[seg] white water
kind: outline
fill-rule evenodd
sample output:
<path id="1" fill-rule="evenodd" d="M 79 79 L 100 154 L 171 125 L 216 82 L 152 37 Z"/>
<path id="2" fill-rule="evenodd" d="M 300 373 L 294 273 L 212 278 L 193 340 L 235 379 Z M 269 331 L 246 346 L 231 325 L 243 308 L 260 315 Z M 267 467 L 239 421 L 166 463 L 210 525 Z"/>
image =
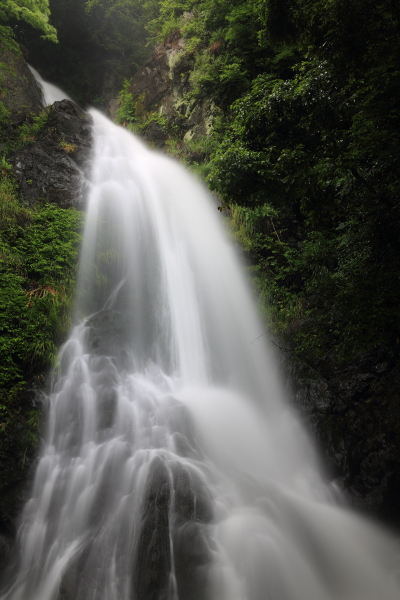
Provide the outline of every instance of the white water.
<path id="1" fill-rule="evenodd" d="M 64 99 L 72 100 L 66 93 L 56 86 L 44 80 L 40 75 L 36 69 L 29 65 L 27 65 L 29 69 L 32 73 L 42 91 L 43 97 L 42 99 L 44 106 L 51 105 L 56 101 L 60 101 Z"/>
<path id="2" fill-rule="evenodd" d="M 93 110 L 95 153 L 75 312 L 81 320 L 60 352 L 60 372 L 50 398 L 48 427 L 31 497 L 23 512 L 18 540 L 20 552 L 17 571 L 2 600 L 272 600 L 399 600 L 398 549 L 391 538 L 349 511 L 336 505 L 329 486 L 324 483 L 312 445 L 285 400 L 272 355 L 263 337 L 253 343 L 263 330 L 234 252 L 226 237 L 219 215 L 203 187 L 175 162 L 146 149 L 137 139 Z M 157 532 L 160 552 L 168 553 L 169 577 L 158 592 L 144 592 L 145 564 L 160 564 L 160 557 L 143 559 L 143 534 L 149 499 L 149 484 L 156 470 L 167 474 L 155 480 L 157 491 L 169 487 L 166 545 Z M 189 518 L 180 505 L 182 475 L 195 500 Z M 179 548 L 183 545 L 193 554 L 185 567 L 194 583 L 186 582 Z M 95 325 L 100 321 L 107 337 L 102 339 Z M 188 535 L 194 523 L 196 536 Z"/>

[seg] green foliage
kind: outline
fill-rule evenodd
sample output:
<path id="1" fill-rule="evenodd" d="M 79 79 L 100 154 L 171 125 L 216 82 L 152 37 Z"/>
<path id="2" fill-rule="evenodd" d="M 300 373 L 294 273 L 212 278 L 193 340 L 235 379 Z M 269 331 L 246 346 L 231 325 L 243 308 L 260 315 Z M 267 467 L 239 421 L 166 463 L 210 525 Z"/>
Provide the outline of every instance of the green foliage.
<path id="1" fill-rule="evenodd" d="M 0 182 L 0 214 L 1 218 L 0 261 L 1 290 L 0 295 L 1 320 L 0 331 L 0 388 L 12 390 L 18 382 L 23 382 L 38 370 L 48 367 L 54 359 L 57 345 L 61 342 L 69 327 L 70 311 L 82 220 L 82 214 L 72 209 L 60 209 L 48 204 L 33 211 L 22 206 L 17 196 L 12 178 L 8 171 L 3 170 Z"/>
<path id="2" fill-rule="evenodd" d="M 99 45 L 110 51 L 121 53 L 137 67 L 144 58 L 145 33 L 144 24 L 143 3 L 139 0 L 87 0 L 85 3 L 85 8 L 90 17 L 90 33 L 93 39 Z"/>
<path id="3" fill-rule="evenodd" d="M 215 150 L 218 143 L 215 137 L 205 135 L 189 141 L 182 140 L 178 140 L 173 137 L 169 137 L 166 142 L 166 152 L 171 156 L 178 159 L 187 166 L 204 181 L 209 174 L 209 159 Z"/>
<path id="4" fill-rule="evenodd" d="M 157 126 L 168 136 L 167 150 L 207 178 L 209 184 L 229 210 L 233 234 L 249 254 L 263 307 L 274 329 L 302 356 L 316 361 L 328 356 L 337 362 L 360 353 L 377 343 L 392 343 L 400 334 L 398 299 L 400 290 L 398 241 L 399 221 L 399 119 L 398 96 L 400 73 L 398 64 L 400 5 L 387 0 L 256 0 L 88 0 L 53 0 L 53 14 L 64 43 L 63 58 L 70 67 L 59 69 L 61 55 L 54 61 L 54 81 L 61 72 L 79 90 L 94 75 L 76 71 L 79 58 L 74 48 L 103 62 L 112 59 L 122 80 L 131 75 L 126 65 L 137 66 L 145 57 L 146 28 L 149 45 L 166 43 L 171 47 L 183 37 L 183 51 L 178 54 L 183 65 L 192 64 L 184 107 L 212 98 L 222 116 L 210 135 L 190 142 L 179 139 L 181 131 L 156 110 L 145 114 L 133 100 L 126 80 L 121 92 L 117 121 L 143 133 Z M 98 266 L 98 286 L 104 280 L 110 253 L 106 247 L 103 266 Z M 14 243 L 8 258 L 16 268 L 21 255 Z M 26 131 L 23 135 L 26 144 L 36 133 Z"/>
<path id="5" fill-rule="evenodd" d="M 352 0 L 344 5 L 339 0 L 326 3 L 297 1 L 288 3 L 269 0 L 261 4 L 258 17 L 265 27 L 257 33 L 263 50 L 263 71 L 253 78 L 250 89 L 239 83 L 240 96 L 225 113 L 225 123 L 214 132 L 219 144 L 209 163 L 209 185 L 229 205 L 233 232 L 250 255 L 263 306 L 273 327 L 298 354 L 313 362 L 328 357 L 339 362 L 363 352 L 378 343 L 391 343 L 400 337 L 400 313 L 397 300 L 400 292 L 398 238 L 400 228 L 398 171 L 400 164 L 398 91 L 400 83 L 397 55 L 400 50 L 398 32 L 399 12 L 398 5 Z"/>
<path id="6" fill-rule="evenodd" d="M 5 156 L 4 155 L 0 157 L 0 171 L 11 171 L 12 169 L 12 165 L 9 164 Z"/>
<path id="7" fill-rule="evenodd" d="M 37 115 L 32 114 L 28 115 L 24 123 L 18 127 L 17 134 L 17 138 L 15 142 L 13 140 L 11 143 L 14 149 L 30 143 L 34 142 L 37 134 L 43 129 L 47 122 L 48 118 L 48 109 L 44 109 Z"/>
<path id="8" fill-rule="evenodd" d="M 251 80 L 260 70 L 262 58 L 265 54 L 264 45 L 260 43 L 260 30 L 263 25 L 259 13 L 258 4 L 250 1 L 234 2 L 230 0 L 222 0 L 218 3 L 213 0 L 161 0 L 158 5 L 158 10 L 154 10 L 154 4 L 152 4 L 154 17 L 150 18 L 150 11 L 146 12 L 148 20 L 147 27 L 150 34 L 150 43 L 162 43 L 173 40 L 178 37 L 184 37 L 184 54 L 190 55 L 194 54 L 195 66 L 190 75 L 192 87 L 189 97 L 202 98 L 212 95 L 220 105 L 227 106 L 247 88 Z"/>
<path id="9" fill-rule="evenodd" d="M 6 22 L 11 18 L 19 20 L 23 20 L 28 23 L 33 27 L 43 32 L 42 38 L 53 42 L 57 42 L 57 34 L 56 30 L 49 22 L 50 11 L 49 6 L 49 0 L 3 0 L 0 10 L 0 20 Z M 0 32 L 6 39 L 10 37 L 11 29 L 3 26 Z"/>
<path id="10" fill-rule="evenodd" d="M 129 86 L 130 84 L 129 80 L 125 80 L 123 87 L 119 94 L 119 106 L 116 117 L 116 122 L 119 124 L 126 124 L 130 125 L 136 122 L 136 110 L 132 95 L 129 90 Z"/>
<path id="11" fill-rule="evenodd" d="M 8 26 L 1 24 L 2 17 L 0 13 L 0 47 L 4 50 L 8 50 L 14 53 L 20 53 L 20 49 L 14 38 L 14 34 L 12 28 Z"/>
<path id="12" fill-rule="evenodd" d="M 0 101 L 0 124 L 3 124 L 8 122 L 10 114 L 10 111 L 7 109 L 2 101 Z"/>
<path id="13" fill-rule="evenodd" d="M 165 116 L 156 112 L 150 112 L 145 114 L 138 125 L 135 130 L 141 133 L 145 133 L 147 129 L 153 125 L 157 125 L 165 134 L 171 133 L 173 127 Z"/>

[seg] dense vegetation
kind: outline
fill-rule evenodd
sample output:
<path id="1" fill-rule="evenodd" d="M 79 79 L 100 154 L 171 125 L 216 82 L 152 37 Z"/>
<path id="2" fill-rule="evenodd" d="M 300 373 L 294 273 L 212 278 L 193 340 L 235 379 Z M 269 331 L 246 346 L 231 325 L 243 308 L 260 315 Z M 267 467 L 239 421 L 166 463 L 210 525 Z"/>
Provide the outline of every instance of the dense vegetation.
<path id="1" fill-rule="evenodd" d="M 149 50 L 146 46 L 147 35 L 144 26 L 144 17 L 142 3 L 138 0 L 50 0 L 51 20 L 57 30 L 59 42 L 56 46 L 49 40 L 41 38 L 31 24 L 23 21 L 16 24 L 15 31 L 17 38 L 28 50 L 27 62 L 31 62 L 40 70 L 44 69 L 48 79 L 62 88 L 68 90 L 69 95 L 84 105 L 103 106 L 117 93 L 126 77 L 132 76 L 139 66 L 149 54 Z"/>
<path id="2" fill-rule="evenodd" d="M 30 209 L 21 204 L 7 163 L 3 160 L 0 176 L 0 275 L 1 282 L 0 303 L 1 320 L 0 329 L 0 413 L 1 427 L 0 446 L 3 437 L 7 437 L 16 426 L 16 415 L 21 413 L 20 394 L 29 386 L 43 386 L 43 377 L 51 364 L 55 364 L 57 348 L 64 339 L 70 326 L 71 304 L 82 218 L 78 211 L 62 209 L 46 204 Z M 26 428 L 26 446 L 36 445 L 38 413 L 31 408 L 24 416 Z"/>
<path id="3" fill-rule="evenodd" d="M 30 209 L 20 202 L 11 176 L 7 173 L 7 162 L 2 170 L 0 184 L 1 244 L 1 276 L 2 280 L 1 299 L 2 322 L 0 336 L 0 387 L 4 389 L 11 385 L 18 385 L 39 368 L 48 366 L 56 357 L 57 346 L 69 328 L 71 307 L 71 291 L 73 287 L 76 261 L 80 238 L 81 215 L 78 211 L 62 209 L 46 204 Z"/>
<path id="4" fill-rule="evenodd" d="M 9 77 L 11 81 L 20 82 L 17 73 L 20 57 L 9 31 L 0 38 L 0 48 L 5 62 L 0 62 L 0 90 L 4 102 L 0 122 L 0 363 L 0 452 L 2 476 L 2 489 L 15 480 L 16 472 L 23 473 L 26 462 L 37 445 L 37 436 L 40 414 L 33 393 L 27 394 L 27 389 L 43 387 L 44 378 L 50 366 L 56 362 L 57 348 L 64 339 L 70 327 L 72 301 L 83 214 L 73 209 L 62 209 L 46 203 L 45 197 L 33 206 L 29 205 L 19 192 L 8 157 L 17 149 L 34 142 L 36 137 L 47 124 L 48 116 L 46 108 L 35 113 L 12 112 L 8 98 L 9 86 L 1 87 L 2 81 Z"/>
<path id="5" fill-rule="evenodd" d="M 128 78 L 120 94 L 119 121 L 135 124 L 135 107 L 129 92 L 129 78 L 153 48 L 183 37 L 184 49 L 181 58 L 191 60 L 189 101 L 198 102 L 211 97 L 220 110 L 211 136 L 181 144 L 182 131 L 154 114 L 169 136 L 167 148 L 198 166 L 228 214 L 234 235 L 248 253 L 266 316 L 289 350 L 319 369 L 350 359 L 379 344 L 390 345 L 400 339 L 399 190 L 399 29 L 400 7 L 394 0 L 119 0 L 50 0 L 53 24 L 58 28 L 58 47 L 33 32 L 32 23 L 14 25 L 17 36 L 28 45 L 31 55 L 46 64 L 49 75 L 84 102 L 104 103 L 104 87 L 100 90 L 98 72 L 106 65 L 118 73 L 112 87 Z M 34 302 L 55 302 L 50 292 Z M 37 286 L 54 286 L 46 277 L 39 280 Z M 22 252 L 22 245 L 13 247 L 13 252 Z"/>
<path id="6" fill-rule="evenodd" d="M 56 30 L 49 22 L 50 11 L 48 0 L 3 0 L 0 9 L 0 35 L 6 37 L 12 36 L 12 30 L 7 23 L 10 19 L 19 20 L 29 23 L 32 27 L 41 31 L 43 38 L 53 42 L 57 42 L 57 34 Z"/>
<path id="7" fill-rule="evenodd" d="M 211 95 L 222 109 L 222 117 L 204 147 L 203 158 L 209 186 L 218 193 L 229 212 L 235 235 L 251 256 L 256 279 L 270 323 L 292 351 L 315 365 L 339 364 L 379 344 L 398 343 L 400 335 L 399 192 L 399 117 L 398 92 L 400 88 L 399 53 L 399 5 L 393 1 L 326 0 L 198 1 L 165 0 L 159 3 L 158 14 L 147 24 L 153 39 L 164 40 L 177 35 L 185 37 L 187 53 L 194 53 L 190 96 L 200 99 Z"/>
<path id="8" fill-rule="evenodd" d="M 0 6 L 0 311 L 0 464 L 3 482 L 0 492 L 24 473 L 25 462 L 37 442 L 39 411 L 33 403 L 32 387 L 40 387 L 69 326 L 82 214 L 47 204 L 45 196 L 33 207 L 19 193 L 8 159 L 15 148 L 31 142 L 46 123 L 47 113 L 24 114 L 22 103 L 14 113 L 6 97 L 14 76 L 13 58 L 23 53 L 44 75 L 82 103 L 105 107 L 111 98 L 120 98 L 116 121 L 143 134 L 157 130 L 165 141 L 165 149 L 202 175 L 219 200 L 233 235 L 245 251 L 268 323 L 305 378 L 332 383 L 331 400 L 342 384 L 351 388 L 340 411 L 333 401 L 319 422 L 319 436 L 334 457 L 335 465 L 361 495 L 388 482 L 394 502 L 391 515 L 398 514 L 399 475 L 393 475 L 392 463 L 397 465 L 399 438 L 396 372 L 386 376 L 396 363 L 400 338 L 399 175 L 400 4 L 391 0 L 8 0 Z M 145 59 L 175 51 L 170 84 L 180 91 L 175 114 L 166 116 L 156 105 L 144 108 L 143 97 L 133 98 L 131 78 Z M 198 107 L 214 106 L 206 135 L 192 135 L 188 116 Z M 358 370 L 365 354 L 375 347 L 367 371 Z"/>

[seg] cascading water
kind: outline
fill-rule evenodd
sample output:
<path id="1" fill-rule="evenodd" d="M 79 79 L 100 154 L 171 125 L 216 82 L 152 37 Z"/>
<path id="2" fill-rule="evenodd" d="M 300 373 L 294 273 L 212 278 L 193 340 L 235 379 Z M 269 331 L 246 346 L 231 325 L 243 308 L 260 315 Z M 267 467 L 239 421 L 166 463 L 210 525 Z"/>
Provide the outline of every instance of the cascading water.
<path id="1" fill-rule="evenodd" d="M 40 75 L 37 70 L 32 67 L 31 65 L 27 65 L 39 86 L 42 92 L 43 98 L 43 103 L 45 106 L 53 104 L 56 101 L 60 101 L 64 99 L 72 100 L 65 92 L 56 86 L 44 80 Z"/>
<path id="2" fill-rule="evenodd" d="M 19 556 L 16 572 L 2 600 L 398 600 L 400 594 L 395 543 L 382 532 L 335 502 L 330 489 L 324 482 L 311 444 L 284 398 L 271 353 L 262 338 L 253 343 L 263 330 L 234 252 L 226 237 L 218 214 L 203 187 L 174 161 L 146 149 L 134 136 L 93 110 L 95 148 L 76 304 L 77 325 L 60 353 L 60 369 L 50 399 L 47 431 L 31 497 L 24 510 L 18 538 Z"/>

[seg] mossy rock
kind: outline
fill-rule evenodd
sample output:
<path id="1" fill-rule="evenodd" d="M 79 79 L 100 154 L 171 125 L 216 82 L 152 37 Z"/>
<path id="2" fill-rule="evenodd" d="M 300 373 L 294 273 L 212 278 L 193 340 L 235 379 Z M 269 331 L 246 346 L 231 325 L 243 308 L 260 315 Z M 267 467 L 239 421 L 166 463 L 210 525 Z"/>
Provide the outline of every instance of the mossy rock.
<path id="1" fill-rule="evenodd" d="M 42 108 L 42 103 L 41 92 L 21 53 L 9 49 L 4 46 L 0 39 L 0 51 L 1 55 L 0 68 L 0 95 L 1 99 L 0 114 L 0 127 L 8 129 L 21 123 L 24 119 L 27 113 L 39 113 Z"/>

